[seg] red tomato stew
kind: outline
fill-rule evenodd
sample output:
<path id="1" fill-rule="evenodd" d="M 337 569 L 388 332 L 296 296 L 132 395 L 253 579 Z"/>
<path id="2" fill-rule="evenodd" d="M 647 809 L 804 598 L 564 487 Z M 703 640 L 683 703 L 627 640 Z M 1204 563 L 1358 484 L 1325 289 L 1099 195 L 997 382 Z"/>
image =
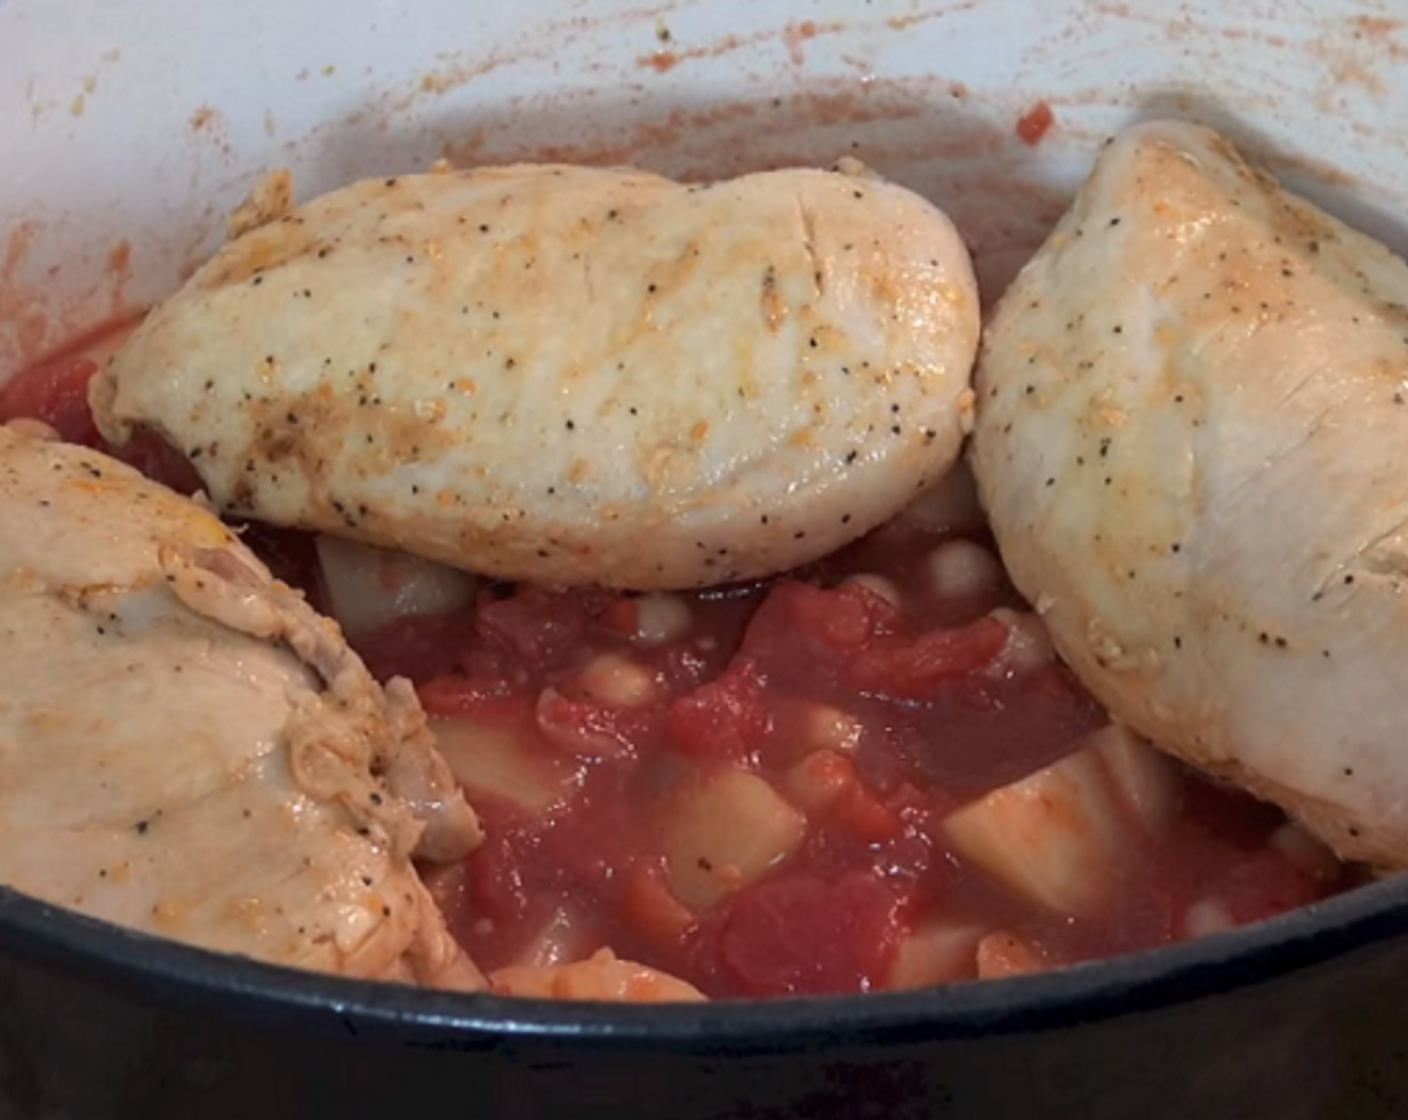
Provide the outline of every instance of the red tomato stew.
<path id="1" fill-rule="evenodd" d="M 586 960 L 602 947 L 681 978 L 713 997 L 871 991 L 1018 973 L 1139 950 L 1261 919 L 1347 887 L 1357 876 L 1273 809 L 1200 778 L 1115 726 L 1054 656 L 1041 624 L 1010 588 L 982 526 L 903 516 L 822 564 L 771 582 L 684 594 L 630 594 L 483 583 L 462 606 L 386 619 L 349 636 L 378 676 L 406 675 L 416 683 L 448 759 L 485 823 L 488 841 L 462 863 L 423 870 L 455 934 L 484 971 Z M 80 356 L 34 366 L 0 391 L 0 421 L 26 416 L 51 422 L 65 437 L 101 446 L 83 400 L 95 364 Z M 326 610 L 331 600 L 310 536 L 252 528 L 245 539 Z M 190 466 L 155 442 L 123 454 L 153 476 L 190 490 Z"/>

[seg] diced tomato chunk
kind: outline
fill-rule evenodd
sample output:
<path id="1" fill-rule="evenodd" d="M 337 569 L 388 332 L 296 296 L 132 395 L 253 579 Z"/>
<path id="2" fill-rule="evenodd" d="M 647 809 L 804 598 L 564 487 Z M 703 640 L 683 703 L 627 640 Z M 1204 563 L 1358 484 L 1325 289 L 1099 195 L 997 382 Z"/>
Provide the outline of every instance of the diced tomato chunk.
<path id="1" fill-rule="evenodd" d="M 1027 145 L 1035 145 L 1039 143 L 1055 123 L 1055 115 L 1049 103 L 1044 99 L 1040 99 L 1019 118 L 1014 129 L 1019 139 Z"/>
<path id="2" fill-rule="evenodd" d="M 53 426 L 66 441 L 96 445 L 100 437 L 87 402 L 87 385 L 100 368 L 90 358 L 67 356 L 40 363 L 21 371 L 0 389 L 0 422 L 21 418 L 39 419 Z"/>
<path id="3" fill-rule="evenodd" d="M 853 659 L 850 666 L 851 677 L 858 687 L 873 694 L 901 699 L 926 699 L 943 680 L 962 676 L 986 665 L 1004 648 L 1007 628 L 997 619 L 984 617 L 964 627 L 935 629 L 913 638 L 890 637 L 879 639 Z"/>
<path id="4" fill-rule="evenodd" d="M 858 781 L 845 788 L 829 808 L 827 819 L 848 834 L 866 843 L 877 844 L 899 837 L 903 831 L 903 823 L 900 817 L 874 796 Z"/>
<path id="5" fill-rule="evenodd" d="M 861 585 L 849 584 L 830 590 L 798 581 L 786 581 L 775 586 L 759 607 L 746 632 L 742 652 L 784 680 L 816 687 L 835 676 L 852 654 L 865 648 L 877 635 L 894 631 L 899 615 L 891 603 Z"/>
<path id="6" fill-rule="evenodd" d="M 456 667 L 467 637 L 473 626 L 473 619 L 465 613 L 444 615 L 413 615 L 403 616 L 369 634 L 357 637 L 352 643 L 379 680 L 392 675 L 404 675 L 415 682 L 428 682 L 451 673 Z"/>
<path id="7" fill-rule="evenodd" d="M 1312 879 L 1293 866 L 1279 853 L 1270 849 L 1264 849 L 1231 868 L 1222 891 L 1223 899 L 1234 921 L 1239 924 L 1254 922 L 1309 903 L 1321 893 Z"/>
<path id="8" fill-rule="evenodd" d="M 880 985 L 900 934 L 899 899 L 875 874 L 856 872 L 829 883 L 812 874 L 800 873 L 768 880 L 738 893 L 719 935 L 719 961 L 742 995 L 771 995 L 857 992 Z"/>
<path id="9" fill-rule="evenodd" d="M 567 697 L 553 687 L 543 689 L 536 705 L 537 728 L 545 740 L 565 753 L 582 758 L 618 758 L 632 754 L 639 747 L 654 739 L 653 730 L 660 721 L 654 712 L 646 709 L 625 709 Z"/>
<path id="10" fill-rule="evenodd" d="M 639 609 L 635 600 L 627 597 L 619 597 L 610 602 L 598 618 L 598 622 L 607 630 L 619 635 L 631 635 L 637 630 L 639 616 Z"/>
<path id="11" fill-rule="evenodd" d="M 900 611 L 887 599 L 861 583 L 848 583 L 829 591 L 813 589 L 817 592 L 794 604 L 794 613 L 799 624 L 822 641 L 839 649 L 852 649 L 863 646 L 876 635 L 890 632 L 899 625 Z"/>
<path id="12" fill-rule="evenodd" d="M 580 601 L 574 597 L 523 587 L 512 597 L 504 599 L 487 598 L 480 603 L 476 620 L 476 631 L 481 638 L 510 652 L 532 669 L 543 669 L 555 663 L 578 644 L 586 631 L 588 619 Z"/>
<path id="13" fill-rule="evenodd" d="M 680 753 L 737 761 L 745 760 L 760 744 L 769 731 L 770 721 L 766 707 L 764 682 L 751 661 L 739 660 L 722 675 L 675 700 L 670 708 L 667 733 L 670 742 Z"/>
<path id="14" fill-rule="evenodd" d="M 898 612 L 886 599 L 855 583 L 829 589 L 799 581 L 786 581 L 776 584 L 762 600 L 747 627 L 739 654 L 757 664 L 772 684 L 804 696 L 836 696 L 838 685 L 843 696 L 851 687 L 844 682 L 849 659 L 880 636 L 892 633 L 898 624 Z"/>

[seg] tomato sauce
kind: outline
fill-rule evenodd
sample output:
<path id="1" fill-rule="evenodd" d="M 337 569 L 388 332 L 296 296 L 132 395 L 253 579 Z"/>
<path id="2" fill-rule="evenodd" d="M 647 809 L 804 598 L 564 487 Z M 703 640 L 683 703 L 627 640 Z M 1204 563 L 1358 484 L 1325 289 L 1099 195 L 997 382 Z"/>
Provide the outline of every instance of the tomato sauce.
<path id="1" fill-rule="evenodd" d="M 953 848 L 942 827 L 946 815 L 993 789 L 1064 758 L 1106 717 L 1058 661 L 1005 662 L 1019 601 L 1005 584 L 965 597 L 942 597 L 923 586 L 922 561 L 943 541 L 896 524 L 812 571 L 764 585 L 669 598 L 684 621 L 666 641 L 641 641 L 631 618 L 641 603 L 658 610 L 658 598 L 503 587 L 486 593 L 473 620 L 439 636 L 455 666 L 421 681 L 429 711 L 508 741 L 519 756 L 549 759 L 567 770 L 533 811 L 476 785 L 473 737 L 446 748 L 484 818 L 492 840 L 460 867 L 432 872 L 429 879 L 457 934 L 482 967 L 579 958 L 601 945 L 679 976 L 715 997 L 863 991 L 906 984 L 904 942 L 948 929 L 973 931 L 973 947 L 937 980 L 978 974 L 977 941 L 996 933 L 1024 947 L 1026 970 L 1152 947 L 1197 932 L 1200 920 L 1239 925 L 1309 901 L 1343 884 L 1337 864 L 1295 863 L 1268 844 L 1283 820 L 1277 812 L 1170 768 L 1181 810 L 1163 836 L 1149 837 L 1131 827 L 1098 911 L 1077 917 L 1052 912 L 1004 886 Z M 762 863 L 700 887 L 698 869 L 678 866 L 698 851 L 735 851 L 726 835 L 751 828 L 768 837 Z M 631 687 L 618 694 L 594 682 L 603 667 L 630 666 Z M 768 790 L 762 811 L 739 803 Z M 773 821 L 796 813 L 800 834 Z"/>
<path id="2" fill-rule="evenodd" d="M 487 584 L 472 608 L 441 616 L 401 618 L 355 643 L 376 674 L 410 676 L 435 724 L 447 758 L 485 822 L 488 841 L 459 865 L 423 869 L 453 931 L 483 970 L 584 960 L 601 947 L 678 976 L 715 998 L 865 991 L 1019 972 L 1133 951 L 1276 914 L 1347 886 L 1352 874 L 1270 808 L 1197 777 L 1136 744 L 1123 771 L 1088 744 L 1108 719 L 1046 646 L 1042 629 L 1005 580 L 986 536 L 932 531 L 902 517 L 821 564 L 777 580 L 671 596 Z M 31 368 L 0 391 L 0 421 L 23 416 L 51 422 L 67 438 L 102 446 L 83 399 L 94 363 L 74 356 Z M 994 856 L 953 826 L 954 814 L 1019 789 L 988 815 L 999 823 L 1061 808 L 1074 830 L 1071 851 L 1101 855 L 1042 871 L 1056 841 L 1039 832 L 1027 849 Z M 254 528 L 245 539 L 319 603 L 317 564 L 308 536 Z M 189 465 L 154 440 L 123 456 L 179 488 L 193 483 Z M 1073 816 L 1056 785 L 1020 785 L 1081 758 L 1089 812 Z M 1063 868 L 1081 880 L 1071 906 L 1047 878 Z M 1144 783 L 1139 799 L 1112 793 L 1119 773 Z"/>

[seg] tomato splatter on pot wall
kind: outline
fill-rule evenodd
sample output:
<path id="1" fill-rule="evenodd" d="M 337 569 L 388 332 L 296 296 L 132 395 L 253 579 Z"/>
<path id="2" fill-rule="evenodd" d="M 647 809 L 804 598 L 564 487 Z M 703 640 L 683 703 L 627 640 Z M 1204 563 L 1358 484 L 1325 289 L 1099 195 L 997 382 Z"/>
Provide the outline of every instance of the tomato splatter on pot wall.
<path id="1" fill-rule="evenodd" d="M 1048 101 L 1044 99 L 1039 101 L 1018 119 L 1015 128 L 1016 134 L 1023 143 L 1034 146 L 1040 143 L 1055 123 L 1055 116 Z"/>

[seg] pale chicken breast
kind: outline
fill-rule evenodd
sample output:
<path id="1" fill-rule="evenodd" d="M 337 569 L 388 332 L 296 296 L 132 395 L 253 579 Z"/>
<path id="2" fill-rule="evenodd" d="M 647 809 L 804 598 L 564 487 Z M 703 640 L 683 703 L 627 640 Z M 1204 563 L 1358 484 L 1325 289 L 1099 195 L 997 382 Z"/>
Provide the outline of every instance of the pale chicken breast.
<path id="1" fill-rule="evenodd" d="M 331 625 L 271 575 L 213 514 L 96 452 L 0 428 L 0 818 L 0 882 L 53 903 L 173 939 L 276 963 L 361 976 L 476 988 L 483 980 L 454 942 L 410 861 L 413 853 L 439 858 L 461 856 L 479 841 L 479 826 L 434 746 L 414 694 L 403 680 L 382 691 Z"/>
<path id="2" fill-rule="evenodd" d="M 977 378 L 978 416 L 971 457 L 984 502 L 1013 580 L 1044 617 L 1060 652 L 1115 717 L 1191 762 L 1283 805 L 1342 856 L 1408 866 L 1408 315 L 1408 267 L 1384 248 L 1254 172 L 1216 133 L 1184 123 L 1152 123 L 1132 129 L 1109 144 L 1070 212 L 1004 296 L 988 328 Z"/>
<path id="3" fill-rule="evenodd" d="M 640 171 L 523 165 L 357 182 L 239 235 L 147 320 L 93 386 L 92 401 L 104 436 L 122 442 L 136 427 L 157 430 L 189 456 L 220 509 L 339 534 L 500 577 L 645 588 L 703 586 L 787 569 L 831 551 L 884 520 L 953 465 L 971 414 L 969 377 L 978 339 L 978 300 L 969 256 L 949 220 L 925 200 L 860 170 L 782 170 L 706 185 L 683 185 Z M 261 204 L 237 228 L 266 216 Z"/>

